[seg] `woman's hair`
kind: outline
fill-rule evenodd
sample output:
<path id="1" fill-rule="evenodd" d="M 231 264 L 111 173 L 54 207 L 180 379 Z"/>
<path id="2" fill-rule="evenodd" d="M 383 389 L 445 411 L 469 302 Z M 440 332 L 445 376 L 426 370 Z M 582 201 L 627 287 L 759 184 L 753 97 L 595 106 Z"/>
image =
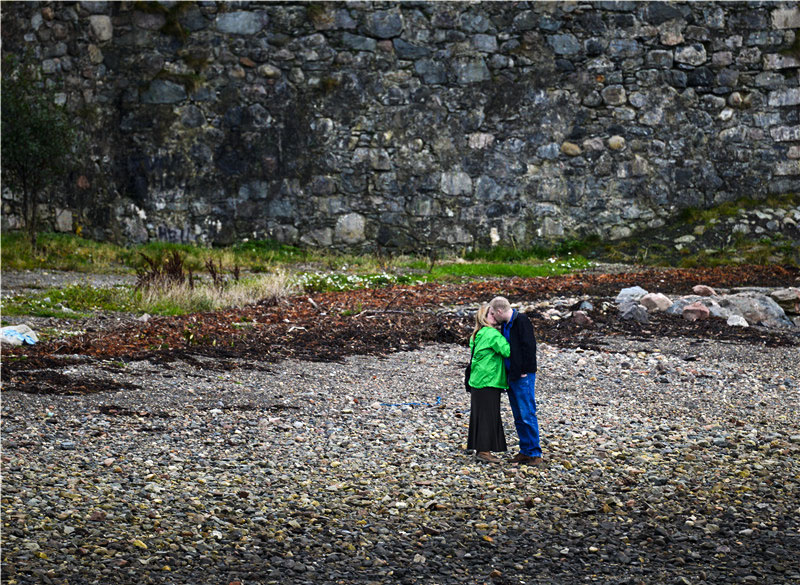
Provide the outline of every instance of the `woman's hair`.
<path id="1" fill-rule="evenodd" d="M 475 327 L 470 338 L 474 340 L 475 337 L 480 329 L 484 327 L 491 326 L 487 321 L 487 317 L 488 311 L 490 307 L 489 304 L 482 304 L 479 308 L 475 316 Z"/>

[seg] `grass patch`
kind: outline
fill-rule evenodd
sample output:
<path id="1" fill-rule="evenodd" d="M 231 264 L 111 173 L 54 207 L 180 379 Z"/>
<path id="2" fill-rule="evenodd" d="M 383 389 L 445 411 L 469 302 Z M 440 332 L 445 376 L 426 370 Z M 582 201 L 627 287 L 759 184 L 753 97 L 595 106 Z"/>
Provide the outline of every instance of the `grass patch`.
<path id="1" fill-rule="evenodd" d="M 709 209 L 690 208 L 685 210 L 668 225 L 643 231 L 624 239 L 599 242 L 585 254 L 595 261 L 662 266 L 709 267 L 744 264 L 772 264 L 800 267 L 800 248 L 794 240 L 779 231 L 766 233 L 755 230 L 749 233 L 731 233 L 732 227 L 739 219 L 729 220 L 752 210 L 787 210 L 800 205 L 800 194 L 789 193 L 758 200 L 746 198 L 724 203 Z M 696 237 L 694 241 L 684 243 L 680 248 L 676 244 L 676 238 L 690 234 Z"/>
<path id="2" fill-rule="evenodd" d="M 70 234 L 43 233 L 38 235 L 36 249 L 32 247 L 23 233 L 3 233 L 0 242 L 0 254 L 3 270 L 63 270 L 98 273 L 132 273 L 146 266 L 141 254 L 160 261 L 175 251 L 182 254 L 187 271 L 202 272 L 209 260 L 224 266 L 238 266 L 250 272 L 266 272 L 281 264 L 307 261 L 311 257 L 309 253 L 298 248 L 271 241 L 244 242 L 228 248 L 211 248 L 187 244 L 156 242 L 127 247 L 97 242 Z"/>
<path id="3" fill-rule="evenodd" d="M 435 266 L 429 276 L 429 280 L 451 280 L 455 278 L 466 279 L 502 277 L 516 277 L 527 278 L 560 275 L 589 267 L 590 262 L 581 256 L 571 256 L 561 259 L 553 257 L 541 263 L 503 263 L 491 262 L 457 263 L 444 264 Z"/>
<path id="4" fill-rule="evenodd" d="M 515 247 L 497 246 L 488 250 L 477 250 L 464 254 L 464 260 L 485 260 L 491 262 L 516 262 L 534 259 L 544 260 L 549 258 L 583 254 L 595 247 L 601 242 L 598 236 L 593 236 L 583 239 L 569 239 L 552 246 L 535 246 L 522 249 Z"/>
<path id="5" fill-rule="evenodd" d="M 0 254 L 3 270 L 34 270 L 43 269 L 101 273 L 131 271 L 125 268 L 123 248 L 109 244 L 96 242 L 69 234 L 44 233 L 38 234 L 35 250 L 25 234 L 19 233 L 3 233 L 0 239 Z"/>
<path id="6" fill-rule="evenodd" d="M 190 287 L 187 283 L 173 285 L 162 288 L 158 287 L 135 291 L 133 295 L 138 311 L 161 315 L 178 315 L 215 310 L 232 307 L 239 307 L 259 302 L 275 303 L 280 299 L 299 291 L 287 272 L 280 271 L 270 274 L 261 274 L 230 282 L 223 289 L 213 283 L 200 283 Z"/>
<path id="7" fill-rule="evenodd" d="M 311 264 L 319 272 L 342 272 L 348 275 L 358 274 L 352 286 L 374 286 L 410 282 L 413 278 L 397 280 L 399 274 L 411 272 L 431 273 L 426 280 L 440 276 L 517 276 L 554 274 L 549 258 L 556 257 L 579 258 L 570 254 L 590 249 L 593 241 L 569 241 L 550 248 L 538 247 L 522 250 L 509 247 L 499 247 L 464 254 L 467 261 L 478 261 L 475 268 L 469 269 L 455 263 L 452 256 L 435 263 L 432 271 L 429 258 L 400 255 L 356 255 L 306 250 L 268 240 L 242 242 L 227 248 L 210 248 L 187 244 L 156 242 L 127 247 L 91 241 L 75 235 L 44 233 L 38 237 L 36 249 L 32 248 L 23 234 L 2 234 L 2 267 L 6 270 L 64 270 L 99 273 L 132 273 L 147 269 L 149 260 L 161 265 L 175 253 L 180 253 L 185 271 L 199 274 L 205 271 L 210 261 L 228 269 L 237 266 L 245 272 L 260 273 L 274 272 L 277 268 Z M 310 288 L 318 287 L 324 289 L 328 286 L 309 275 L 305 280 Z M 348 285 L 343 279 L 330 285 L 332 290 Z M 551 268 L 530 268 L 537 263 Z"/>
<path id="8" fill-rule="evenodd" d="M 778 208 L 795 207 L 800 205 L 800 194 L 793 193 L 778 195 L 773 195 L 763 199 L 742 198 L 734 201 L 725 202 L 712 208 L 702 209 L 692 207 L 682 210 L 679 217 L 683 223 L 708 225 L 714 220 L 736 216 L 742 210 L 758 209 L 767 207 Z"/>
<path id="9" fill-rule="evenodd" d="M 75 285 L 6 298 L 0 301 L 0 310 L 4 316 L 28 316 L 73 319 L 93 316 L 98 312 L 148 313 L 155 315 L 179 315 L 247 305 L 259 302 L 275 303 L 278 299 L 300 291 L 287 272 L 280 271 L 270 274 L 260 274 L 230 282 L 222 289 L 213 283 L 196 281 L 194 286 L 184 283 L 172 283 L 165 286 L 140 289 L 129 286 L 120 286 L 109 288 Z"/>
<path id="10" fill-rule="evenodd" d="M 108 288 L 104 288 L 82 285 L 71 285 L 66 287 L 11 297 L 0 301 L 0 310 L 4 316 L 26 316 L 72 318 L 89 317 L 96 313 L 105 311 L 128 312 L 136 310 L 136 305 L 131 295 L 131 288 L 123 286 Z"/>
<path id="11" fill-rule="evenodd" d="M 231 255 L 242 265 L 256 271 L 265 265 L 281 264 L 307 261 L 309 256 L 308 252 L 302 249 L 270 240 L 257 240 L 238 243 L 232 246 L 230 250 Z"/>
<path id="12" fill-rule="evenodd" d="M 661 266 L 668 266 L 675 265 L 676 260 L 680 260 L 680 254 L 671 246 L 655 242 L 646 235 L 632 238 L 605 242 L 590 252 L 589 256 L 591 260 L 611 263 L 634 264 Z"/>
<path id="13" fill-rule="evenodd" d="M 217 249 L 205 248 L 187 244 L 177 244 L 161 242 L 152 242 L 144 245 L 123 249 L 122 258 L 125 265 L 133 267 L 136 271 L 147 270 L 149 263 L 147 259 L 151 259 L 158 264 L 162 264 L 174 254 L 179 254 L 183 261 L 183 268 L 194 273 L 202 272 L 208 261 L 232 266 L 236 265 L 236 257 L 227 249 Z"/>
<path id="14" fill-rule="evenodd" d="M 763 265 L 774 264 L 778 265 L 800 267 L 800 247 L 793 243 L 779 243 L 753 242 L 738 238 L 722 248 L 710 250 L 685 248 L 678 250 L 673 247 L 657 244 L 641 244 L 642 240 L 647 241 L 646 236 L 638 241 L 614 242 L 595 252 L 590 258 L 598 261 L 616 263 L 685 268 L 714 267 L 744 264 Z"/>
<path id="15" fill-rule="evenodd" d="M 688 224 L 699 224 L 708 225 L 713 221 L 723 218 L 737 215 L 741 208 L 731 201 L 710 209 L 688 208 L 682 210 L 679 216 L 681 221 Z"/>
<path id="16" fill-rule="evenodd" d="M 448 262 L 435 265 L 431 268 L 428 260 L 408 260 L 402 267 L 411 272 L 401 273 L 386 272 L 374 273 L 307 272 L 297 275 L 296 284 L 306 292 L 323 292 L 385 287 L 395 285 L 411 285 L 431 281 L 464 281 L 487 278 L 512 277 L 527 278 L 563 274 L 589 267 L 590 262 L 580 255 L 560 259 L 553 257 L 543 262 L 533 263 L 531 261 L 515 263 L 493 262 Z"/>
<path id="17" fill-rule="evenodd" d="M 398 284 L 419 284 L 426 280 L 424 276 L 404 275 L 385 273 L 363 274 L 350 274 L 315 272 L 305 272 L 298 275 L 294 281 L 297 287 L 308 293 L 381 288 Z"/>

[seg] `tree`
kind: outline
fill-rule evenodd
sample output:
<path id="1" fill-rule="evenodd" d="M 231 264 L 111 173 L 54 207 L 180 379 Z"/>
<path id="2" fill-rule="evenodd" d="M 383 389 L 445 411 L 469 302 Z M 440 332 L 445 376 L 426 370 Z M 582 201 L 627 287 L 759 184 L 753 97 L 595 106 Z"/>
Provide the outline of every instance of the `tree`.
<path id="1" fill-rule="evenodd" d="M 76 134 L 68 114 L 64 108 L 55 104 L 53 92 L 46 89 L 39 71 L 27 58 L 22 60 L 9 56 L 3 59 L 2 76 L 2 86 L 0 96 L 0 138 L 2 145 L 2 174 L 3 186 L 22 197 L 22 217 L 33 247 L 36 243 L 39 204 L 44 202 L 50 188 L 64 176 L 69 167 L 76 139 Z"/>

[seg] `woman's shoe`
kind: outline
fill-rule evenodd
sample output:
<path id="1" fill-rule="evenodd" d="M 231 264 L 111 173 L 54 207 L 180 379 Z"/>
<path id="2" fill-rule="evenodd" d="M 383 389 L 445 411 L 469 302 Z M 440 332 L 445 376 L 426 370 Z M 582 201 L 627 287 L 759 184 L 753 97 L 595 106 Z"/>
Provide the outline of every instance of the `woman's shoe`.
<path id="1" fill-rule="evenodd" d="M 501 463 L 501 460 L 490 452 L 478 452 L 476 455 L 476 460 L 485 462 L 490 463 Z"/>

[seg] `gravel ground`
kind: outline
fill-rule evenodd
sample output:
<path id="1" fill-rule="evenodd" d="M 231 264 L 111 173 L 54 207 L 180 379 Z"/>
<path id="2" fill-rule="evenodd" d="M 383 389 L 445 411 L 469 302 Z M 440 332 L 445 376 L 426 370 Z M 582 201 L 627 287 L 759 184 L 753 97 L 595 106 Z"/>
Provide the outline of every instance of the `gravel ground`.
<path id="1" fill-rule="evenodd" d="M 136 276 L 128 274 L 100 274 L 66 271 L 55 271 L 26 270 L 22 271 L 3 271 L 0 283 L 3 296 L 7 296 L 37 290 L 52 288 L 61 288 L 72 285 L 86 284 L 96 287 L 112 287 L 118 285 L 133 285 L 136 281 Z"/>
<path id="2" fill-rule="evenodd" d="M 382 358 L 355 356 L 334 364 L 288 360 L 276 363 L 238 361 L 238 368 L 209 359 L 156 365 L 148 361 L 74 365 L 61 373 L 72 378 L 107 377 L 125 389 L 78 396 L 37 395 L 4 390 L 2 408 L 3 582 L 9 585 L 33 583 L 290 583 L 537 583 L 800 584 L 800 480 L 798 411 L 800 384 L 797 347 L 769 347 L 677 338 L 643 341 L 616 336 L 600 351 L 540 345 L 537 391 L 546 465 L 544 469 L 477 463 L 465 449 L 469 402 L 461 384 L 467 350 L 454 345 L 435 345 Z M 503 414 L 512 455 L 516 450 L 516 436 L 506 399 Z"/>

